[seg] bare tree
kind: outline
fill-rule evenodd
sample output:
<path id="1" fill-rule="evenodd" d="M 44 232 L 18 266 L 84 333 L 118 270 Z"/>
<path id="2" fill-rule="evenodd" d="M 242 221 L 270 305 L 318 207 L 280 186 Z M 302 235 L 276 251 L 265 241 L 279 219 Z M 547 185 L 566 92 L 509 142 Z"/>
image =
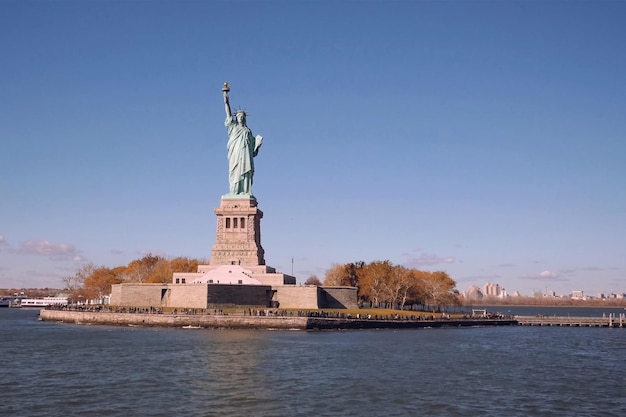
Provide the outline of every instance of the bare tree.
<path id="1" fill-rule="evenodd" d="M 80 267 L 78 271 L 74 274 L 61 278 L 64 285 L 64 289 L 72 293 L 82 288 L 86 279 L 92 274 L 96 267 L 93 263 L 89 263 Z"/>

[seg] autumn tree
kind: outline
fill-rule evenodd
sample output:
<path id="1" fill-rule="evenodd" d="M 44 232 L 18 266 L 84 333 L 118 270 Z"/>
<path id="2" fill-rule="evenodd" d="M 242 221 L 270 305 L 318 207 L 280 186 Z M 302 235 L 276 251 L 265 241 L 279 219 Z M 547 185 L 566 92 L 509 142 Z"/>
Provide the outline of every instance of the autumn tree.
<path id="1" fill-rule="evenodd" d="M 150 283 L 169 283 L 172 281 L 173 273 L 174 272 L 169 261 L 163 258 L 159 258 L 155 264 L 151 267 L 147 276 L 145 282 Z"/>
<path id="2" fill-rule="evenodd" d="M 389 260 L 383 261 L 375 261 L 363 266 L 361 274 L 359 292 L 359 296 L 364 299 L 372 302 L 373 306 L 379 307 L 381 302 L 386 301 L 384 295 L 385 287 L 385 283 L 389 280 L 393 270 L 393 266 Z"/>
<path id="3" fill-rule="evenodd" d="M 322 284 L 322 283 L 316 275 L 311 275 L 304 283 L 304 285 L 308 285 L 321 286 Z"/>
<path id="4" fill-rule="evenodd" d="M 85 291 L 84 295 L 86 299 L 101 299 L 106 295 L 111 294 L 111 286 L 114 284 L 118 284 L 122 282 L 122 277 L 118 275 L 111 269 L 103 266 L 95 269 L 92 272 L 84 281 L 84 289 Z"/>
<path id="5" fill-rule="evenodd" d="M 173 272 L 197 272 L 197 269 L 199 262 L 198 260 L 185 257 L 177 257 L 170 260 L 170 265 Z"/>
<path id="6" fill-rule="evenodd" d="M 73 300 L 87 300 L 97 298 L 110 294 L 112 285 L 126 282 L 133 283 L 170 283 L 174 272 L 196 272 L 200 260 L 180 257 L 168 259 L 150 254 L 139 259 L 132 261 L 126 266 L 118 266 L 111 269 L 103 266 L 98 268 L 92 263 L 84 265 L 74 274 L 63 278 L 65 290 L 71 292 Z"/>
<path id="7" fill-rule="evenodd" d="M 350 277 L 349 272 L 346 265 L 334 264 L 325 272 L 324 285 L 329 286 L 349 286 L 350 281 Z"/>
<path id="8" fill-rule="evenodd" d="M 423 304 L 433 306 L 454 305 L 458 305 L 458 291 L 455 291 L 456 282 L 446 273 L 442 271 L 437 271 L 435 272 L 426 273 L 421 281 L 421 285 L 419 289 L 423 300 Z"/>
<path id="9" fill-rule="evenodd" d="M 407 269 L 405 278 L 408 283 L 408 287 L 400 293 L 400 298 L 399 302 L 401 310 L 407 304 L 421 304 L 419 299 L 422 277 L 424 276 L 425 272 L 415 269 Z"/>
<path id="10" fill-rule="evenodd" d="M 417 281 L 413 279 L 417 276 L 411 273 L 412 271 L 403 266 L 395 265 L 392 269 L 388 278 L 384 283 L 384 293 L 385 291 L 387 301 L 391 304 L 392 308 L 397 307 L 402 310 L 412 291 L 419 285 Z"/>
<path id="11" fill-rule="evenodd" d="M 141 283 L 147 282 L 153 272 L 152 270 L 163 257 L 155 256 L 151 254 L 149 254 L 140 259 L 136 260 L 129 263 L 126 269 L 125 280 L 126 282 Z"/>
<path id="12" fill-rule="evenodd" d="M 427 272 L 392 264 L 388 259 L 384 261 L 376 261 L 366 264 L 362 262 L 342 265 L 334 264 L 326 273 L 325 285 L 354 285 L 359 287 L 359 299 L 372 302 L 372 306 L 378 307 L 382 304 L 401 309 L 408 304 L 418 304 L 435 306 L 450 305 L 458 305 L 459 299 L 455 281 L 444 272 Z"/>
<path id="13" fill-rule="evenodd" d="M 361 261 L 357 261 L 359 262 L 350 263 L 346 265 L 346 270 L 348 275 L 349 281 L 349 286 L 358 287 L 361 275 L 363 271 L 363 267 L 365 266 L 365 262 Z"/>

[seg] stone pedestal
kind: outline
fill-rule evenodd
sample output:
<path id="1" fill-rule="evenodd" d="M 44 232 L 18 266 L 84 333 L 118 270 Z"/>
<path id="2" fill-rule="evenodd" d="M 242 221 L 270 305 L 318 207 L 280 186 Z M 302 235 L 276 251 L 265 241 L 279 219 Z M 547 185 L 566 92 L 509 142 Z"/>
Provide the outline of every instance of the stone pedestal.
<path id="1" fill-rule="evenodd" d="M 209 265 L 230 265 L 253 266 L 265 265 L 264 250 L 261 245 L 260 221 L 263 216 L 262 210 L 258 209 L 256 198 L 222 198 L 219 208 L 214 209 L 217 218 L 216 241 L 212 248 L 212 256 Z"/>

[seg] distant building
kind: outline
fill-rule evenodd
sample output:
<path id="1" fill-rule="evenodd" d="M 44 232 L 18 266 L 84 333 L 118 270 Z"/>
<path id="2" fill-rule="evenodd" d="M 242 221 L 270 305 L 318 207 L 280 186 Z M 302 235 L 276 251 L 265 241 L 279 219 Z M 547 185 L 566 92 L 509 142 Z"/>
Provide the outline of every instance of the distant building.
<path id="1" fill-rule="evenodd" d="M 507 296 L 506 290 L 498 284 L 496 283 L 488 283 L 483 286 L 483 294 L 488 298 L 506 298 Z"/>
<path id="2" fill-rule="evenodd" d="M 584 292 L 581 290 L 574 290 L 573 292 L 572 290 L 571 298 L 575 300 L 584 300 L 587 298 L 584 296 Z"/>
<path id="3" fill-rule="evenodd" d="M 464 299 L 469 300 L 474 300 L 474 301 L 478 300 L 482 300 L 484 297 L 484 295 L 479 287 L 475 285 L 471 285 L 468 290 L 463 292 L 462 295 Z"/>

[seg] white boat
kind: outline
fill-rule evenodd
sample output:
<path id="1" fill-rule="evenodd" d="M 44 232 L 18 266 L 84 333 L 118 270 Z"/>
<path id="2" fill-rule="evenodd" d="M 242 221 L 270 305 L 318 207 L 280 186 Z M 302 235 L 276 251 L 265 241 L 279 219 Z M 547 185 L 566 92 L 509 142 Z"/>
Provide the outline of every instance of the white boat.
<path id="1" fill-rule="evenodd" d="M 43 297 L 45 298 L 22 299 L 20 303 L 20 307 L 25 308 L 44 308 L 53 305 L 59 306 L 60 305 L 68 305 L 68 298 L 64 297 Z"/>

